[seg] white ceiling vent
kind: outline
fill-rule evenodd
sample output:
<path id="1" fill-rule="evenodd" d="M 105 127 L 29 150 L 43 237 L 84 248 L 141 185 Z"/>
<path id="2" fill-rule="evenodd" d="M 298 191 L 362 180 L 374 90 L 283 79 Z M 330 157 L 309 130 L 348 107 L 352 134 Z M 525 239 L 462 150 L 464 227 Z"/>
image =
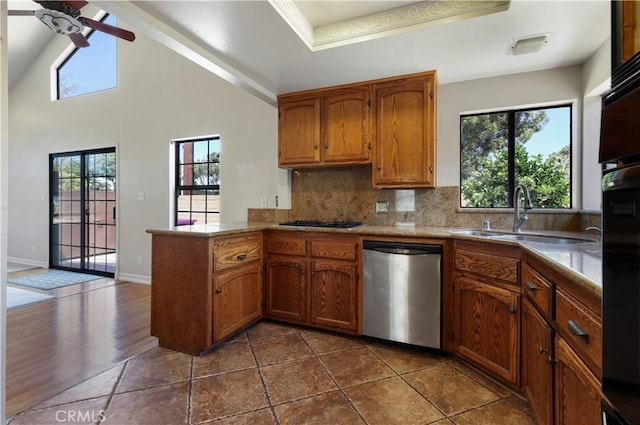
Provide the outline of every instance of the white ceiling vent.
<path id="1" fill-rule="evenodd" d="M 538 51 L 544 47 L 548 42 L 549 34 L 543 34 L 541 35 L 529 36 L 513 40 L 511 48 L 512 55 L 519 55 L 533 53 Z"/>

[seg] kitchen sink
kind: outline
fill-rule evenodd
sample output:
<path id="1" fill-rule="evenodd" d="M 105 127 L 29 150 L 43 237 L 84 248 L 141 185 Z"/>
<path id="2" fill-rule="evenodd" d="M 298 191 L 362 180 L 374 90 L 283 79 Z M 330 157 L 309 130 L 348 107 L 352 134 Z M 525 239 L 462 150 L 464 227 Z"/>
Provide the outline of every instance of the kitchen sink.
<path id="1" fill-rule="evenodd" d="M 509 233 L 497 231 L 483 230 L 475 230 L 466 229 L 450 231 L 451 233 L 456 234 L 483 237 L 499 240 L 507 240 L 525 242 L 533 242 L 564 245 L 591 242 L 595 241 L 590 239 L 573 238 L 537 235 L 514 233 Z"/>
<path id="2" fill-rule="evenodd" d="M 507 234 L 500 232 L 487 231 L 475 230 L 454 230 L 456 231 L 451 231 L 451 233 L 458 234 L 476 236 L 492 237 L 499 236 L 503 236 Z"/>
<path id="3" fill-rule="evenodd" d="M 491 236 L 492 239 L 509 240 L 519 241 L 526 242 L 534 242 L 565 245 L 568 244 L 573 244 L 591 242 L 595 241 L 587 239 L 570 238 L 547 236 L 528 235 L 522 234 L 499 234 L 501 235 Z"/>

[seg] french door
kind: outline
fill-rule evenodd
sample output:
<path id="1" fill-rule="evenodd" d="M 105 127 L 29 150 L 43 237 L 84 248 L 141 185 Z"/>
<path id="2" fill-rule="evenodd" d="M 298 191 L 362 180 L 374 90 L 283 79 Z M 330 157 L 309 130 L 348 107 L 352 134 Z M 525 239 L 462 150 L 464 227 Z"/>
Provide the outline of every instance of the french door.
<path id="1" fill-rule="evenodd" d="M 113 277 L 116 269 L 116 155 L 115 148 L 101 149 L 54 154 L 50 154 L 50 236 L 49 267 Z"/>

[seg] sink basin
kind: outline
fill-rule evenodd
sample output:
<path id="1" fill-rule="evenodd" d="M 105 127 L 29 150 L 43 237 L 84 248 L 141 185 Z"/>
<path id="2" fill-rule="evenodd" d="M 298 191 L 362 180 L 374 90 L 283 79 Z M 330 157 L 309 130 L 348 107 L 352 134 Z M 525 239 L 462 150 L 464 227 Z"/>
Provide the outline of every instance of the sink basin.
<path id="1" fill-rule="evenodd" d="M 500 234 L 492 237 L 493 239 L 510 240 L 526 242 L 535 242 L 544 243 L 565 245 L 566 244 L 573 244 L 589 242 L 593 242 L 593 240 L 568 238 L 548 236 L 525 235 L 523 234 Z"/>
<path id="2" fill-rule="evenodd" d="M 503 236 L 506 234 L 499 232 L 486 231 L 476 230 L 455 230 L 457 231 L 453 231 L 450 233 L 458 234 L 475 236 L 494 237 L 499 236 Z"/>

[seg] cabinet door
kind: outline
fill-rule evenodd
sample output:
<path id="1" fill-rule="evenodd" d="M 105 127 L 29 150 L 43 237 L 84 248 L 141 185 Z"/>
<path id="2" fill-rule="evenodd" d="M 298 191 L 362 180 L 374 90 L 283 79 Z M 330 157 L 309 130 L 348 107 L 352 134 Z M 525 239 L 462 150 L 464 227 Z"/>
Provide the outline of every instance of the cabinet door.
<path id="1" fill-rule="evenodd" d="M 312 274 L 310 283 L 311 291 L 310 297 L 311 301 L 311 323 L 319 325 L 347 329 L 357 331 L 357 302 L 356 297 L 357 289 L 357 266 L 352 263 L 325 261 L 312 261 Z"/>
<path id="2" fill-rule="evenodd" d="M 465 277 L 458 277 L 455 282 L 456 311 L 456 347 L 459 354 L 514 385 L 519 385 L 520 353 L 520 315 L 519 311 L 520 295 L 514 292 Z"/>
<path id="3" fill-rule="evenodd" d="M 317 164 L 320 160 L 320 98 L 284 102 L 279 105 L 279 167 Z"/>
<path id="4" fill-rule="evenodd" d="M 222 273 L 215 277 L 213 309 L 213 316 L 214 342 L 218 342 L 260 318 L 262 314 L 262 271 L 260 261 L 252 264 Z"/>
<path id="5" fill-rule="evenodd" d="M 553 420 L 553 330 L 541 315 L 526 298 L 522 303 L 522 337 L 523 351 L 522 355 L 523 387 L 535 418 L 538 424 L 543 425 L 551 424 Z"/>
<path id="6" fill-rule="evenodd" d="M 555 425 L 593 425 L 602 423 L 600 383 L 596 378 L 562 338 L 556 337 L 556 353 L 557 357 L 556 376 L 556 420 Z"/>
<path id="7" fill-rule="evenodd" d="M 417 79 L 402 80 L 395 82 L 374 84 L 376 125 L 375 130 L 375 145 L 372 180 L 374 187 L 435 187 L 435 76 L 431 75 Z"/>
<path id="8" fill-rule="evenodd" d="M 330 93 L 324 100 L 323 119 L 323 140 L 321 160 L 325 163 L 339 163 L 343 164 L 356 163 L 365 163 L 370 162 L 370 151 L 371 143 L 368 129 L 371 104 L 368 87 L 363 88 L 345 89 Z"/>
<path id="9" fill-rule="evenodd" d="M 270 317 L 294 321 L 301 322 L 306 320 L 306 284 L 305 277 L 306 259 L 272 257 L 267 259 L 267 265 L 266 272 L 267 276 L 265 285 L 266 289 L 266 309 L 265 314 Z"/>

